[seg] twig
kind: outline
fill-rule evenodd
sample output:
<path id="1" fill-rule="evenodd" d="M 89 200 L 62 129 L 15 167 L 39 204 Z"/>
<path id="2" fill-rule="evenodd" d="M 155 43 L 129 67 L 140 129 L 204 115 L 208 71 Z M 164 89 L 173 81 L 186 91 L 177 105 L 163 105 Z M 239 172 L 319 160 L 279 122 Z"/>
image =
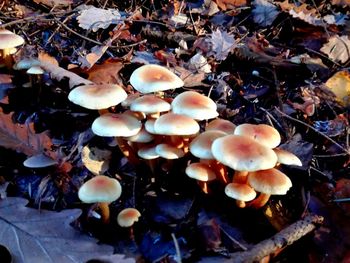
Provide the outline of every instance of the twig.
<path id="1" fill-rule="evenodd" d="M 246 262 L 244 263 L 253 262 L 257 262 L 267 256 L 279 249 L 290 245 L 304 236 L 315 229 L 317 225 L 322 224 L 323 222 L 323 217 L 316 215 L 309 215 L 303 219 L 296 222 L 281 231 L 271 238 L 263 241 L 257 244 L 248 251 L 238 252 L 231 254 L 231 263 L 239 263 Z"/>
<path id="2" fill-rule="evenodd" d="M 173 240 L 176 252 L 177 260 L 176 259 L 177 263 L 181 263 L 182 262 L 180 249 L 179 246 L 178 242 L 174 233 L 171 233 L 171 236 Z"/>
<path id="3" fill-rule="evenodd" d="M 275 106 L 275 110 L 281 115 L 286 118 L 303 125 L 309 128 L 315 132 L 331 142 L 337 146 L 348 155 L 350 155 L 350 151 L 344 147 L 328 136 L 321 132 L 316 129 L 308 124 L 292 117 L 281 111 L 276 107 Z"/>

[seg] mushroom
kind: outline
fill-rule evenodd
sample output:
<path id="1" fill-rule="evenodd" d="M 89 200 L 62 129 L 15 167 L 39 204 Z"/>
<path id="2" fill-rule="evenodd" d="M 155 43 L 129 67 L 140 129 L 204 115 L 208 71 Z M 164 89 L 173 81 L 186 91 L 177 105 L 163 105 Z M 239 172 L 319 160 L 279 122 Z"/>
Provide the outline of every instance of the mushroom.
<path id="1" fill-rule="evenodd" d="M 278 159 L 277 163 L 277 167 L 280 164 L 293 165 L 298 166 L 302 166 L 302 163 L 300 159 L 294 154 L 290 152 L 280 148 L 275 148 L 273 149 L 276 154 Z"/>
<path id="2" fill-rule="evenodd" d="M 116 200 L 120 197 L 122 190 L 121 186 L 118 180 L 101 175 L 98 175 L 89 180 L 82 185 L 78 191 L 78 195 L 80 200 L 85 203 L 98 203 L 98 208 L 100 209 L 102 222 L 108 223 L 110 219 L 109 202 L 110 203 Z"/>
<path id="3" fill-rule="evenodd" d="M 281 141 L 281 137 L 279 133 L 276 129 L 271 126 L 264 124 L 260 124 L 258 125 L 245 123 L 237 126 L 234 132 L 235 135 L 239 135 L 246 136 L 250 138 L 255 140 L 261 144 L 265 145 L 266 147 L 273 148 L 277 147 L 280 143 Z"/>
<path id="4" fill-rule="evenodd" d="M 226 135 L 215 140 L 212 144 L 212 153 L 216 160 L 229 167 L 235 170 L 235 173 L 233 178 L 233 182 L 240 183 L 246 183 L 248 172 L 256 171 L 260 170 L 273 168 L 276 164 L 277 160 L 277 156 L 273 150 L 248 137 L 239 135 Z"/>
<path id="5" fill-rule="evenodd" d="M 102 84 L 98 85 L 97 84 L 93 85 L 85 85 L 79 86 L 70 91 L 68 98 L 70 101 L 85 108 L 95 110 L 100 110 L 109 108 L 118 104 L 125 100 L 127 98 L 127 94 L 121 86 L 114 84 Z"/>
<path id="6" fill-rule="evenodd" d="M 152 64 L 148 64 L 140 67 L 133 72 L 130 78 L 130 82 L 133 87 L 138 91 L 142 93 L 149 93 L 162 91 L 182 87 L 184 84 L 182 80 L 176 75 L 170 71 L 166 68 L 161 66 Z"/>
<path id="7" fill-rule="evenodd" d="M 233 134 L 236 127 L 237 126 L 228 120 L 217 118 L 219 119 L 215 119 L 208 123 L 209 124 L 205 127 L 205 131 L 213 130 L 217 130 L 222 131 L 228 134 Z"/>
<path id="8" fill-rule="evenodd" d="M 154 118 L 158 118 L 160 112 L 166 112 L 170 110 L 171 109 L 171 105 L 169 103 L 158 97 L 153 95 L 145 95 L 136 99 L 131 103 L 130 108 L 133 111 L 137 111 L 145 113 L 147 115 L 147 119 Z"/>
<path id="9" fill-rule="evenodd" d="M 147 161 L 147 163 L 153 175 L 155 175 L 158 162 L 159 155 L 156 152 L 156 146 L 154 145 L 148 145 L 150 146 L 145 146 L 139 149 L 138 152 L 138 156 L 142 158 Z"/>
<path id="10" fill-rule="evenodd" d="M 4 29 L 0 30 L 0 53 L 4 62 L 6 67 L 11 70 L 13 62 L 11 55 L 11 50 L 15 47 L 22 45 L 24 43 L 24 39 L 20 36 L 15 34 L 10 31 Z"/>
<path id="11" fill-rule="evenodd" d="M 252 187 L 261 194 L 258 197 L 258 198 L 251 202 L 250 206 L 255 208 L 259 208 L 265 205 L 269 199 L 271 195 L 285 195 L 288 190 L 292 187 L 292 183 L 290 179 L 286 175 L 280 171 L 274 168 L 269 169 L 252 172 L 248 173 L 248 184 Z"/>
<path id="12" fill-rule="evenodd" d="M 193 91 L 187 91 L 180 94 L 175 97 L 171 104 L 172 110 L 173 113 L 185 115 L 192 118 L 196 120 L 200 120 L 211 119 L 217 117 L 218 115 L 216 103 L 208 97 Z"/>
<path id="13" fill-rule="evenodd" d="M 192 163 L 186 167 L 185 173 L 191 178 L 196 179 L 201 188 L 204 193 L 208 194 L 208 187 L 207 182 L 217 179 L 215 173 L 210 166 L 204 163 Z"/>
<path id="14" fill-rule="evenodd" d="M 130 230 L 130 239 L 134 241 L 134 237 L 133 228 L 134 223 L 138 221 L 139 217 L 141 217 L 141 214 L 137 209 L 133 208 L 126 208 L 119 212 L 119 213 L 117 217 L 117 221 L 119 225 L 119 226 L 127 228 L 131 229 Z"/>
<path id="15" fill-rule="evenodd" d="M 256 196 L 256 192 L 253 188 L 246 184 L 233 183 L 229 183 L 225 188 L 225 194 L 230 197 L 234 199 L 236 199 L 236 203 L 239 208 L 244 208 L 246 205 L 245 201 L 246 202 L 253 200 Z"/>

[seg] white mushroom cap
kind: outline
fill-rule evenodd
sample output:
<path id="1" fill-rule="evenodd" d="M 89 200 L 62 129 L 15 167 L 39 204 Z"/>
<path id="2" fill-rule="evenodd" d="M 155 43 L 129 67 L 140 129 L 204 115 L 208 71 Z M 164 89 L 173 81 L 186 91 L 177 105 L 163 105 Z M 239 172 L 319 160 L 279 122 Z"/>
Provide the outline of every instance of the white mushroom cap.
<path id="1" fill-rule="evenodd" d="M 78 194 L 80 200 L 85 203 L 91 203 L 104 202 L 108 203 L 112 202 L 116 200 L 120 197 L 122 190 L 120 183 L 116 179 L 107 177 L 107 176 L 98 175 L 84 183 L 79 189 Z"/>
<path id="2" fill-rule="evenodd" d="M 252 200 L 256 197 L 256 193 L 254 189 L 248 185 L 246 184 L 233 183 L 229 183 L 225 188 L 225 194 L 230 197 L 237 200 L 247 202 Z"/>
<path id="3" fill-rule="evenodd" d="M 90 109 L 105 109 L 118 104 L 127 98 L 127 94 L 121 86 L 114 84 L 103 84 L 99 85 L 85 85 L 74 88 L 69 94 L 68 99 L 72 102 L 83 107 Z"/>
<path id="4" fill-rule="evenodd" d="M 32 66 L 26 71 L 27 74 L 36 75 L 41 75 L 45 73 L 45 72 L 40 66 L 36 65 Z"/>
<path id="5" fill-rule="evenodd" d="M 133 116 L 122 114 L 115 114 L 110 113 L 99 116 L 93 123 L 92 126 L 92 130 L 96 135 L 101 136 L 109 137 L 116 136 L 132 136 L 137 134 L 141 130 L 142 126 L 141 122 Z"/>
<path id="6" fill-rule="evenodd" d="M 212 144 L 216 139 L 224 136 L 227 135 L 225 132 L 214 130 L 210 131 L 206 131 L 200 134 L 196 137 L 193 140 L 190 144 L 189 147 L 190 152 L 196 157 L 203 159 L 214 159 L 211 149 Z"/>
<path id="7" fill-rule="evenodd" d="M 137 134 L 132 136 L 126 137 L 123 138 L 127 140 L 127 141 L 134 142 L 143 143 L 147 143 L 153 141 L 154 137 L 154 136 L 146 131 L 144 127 L 137 133 Z"/>
<path id="8" fill-rule="evenodd" d="M 231 168 L 235 170 L 242 171 L 254 171 L 273 168 L 276 165 L 277 159 L 275 152 L 271 149 L 246 136 L 234 135 L 226 135 L 215 140 L 212 145 L 212 152 L 216 160 Z"/>
<path id="9" fill-rule="evenodd" d="M 183 150 L 173 146 L 169 144 L 162 143 L 162 144 L 157 145 L 155 150 L 158 155 L 163 158 L 168 159 L 177 159 L 183 157 L 185 153 L 184 154 Z"/>
<path id="10" fill-rule="evenodd" d="M 171 104 L 172 110 L 173 113 L 185 115 L 194 119 L 198 120 L 202 120 L 214 118 L 218 116 L 217 107 L 216 103 L 208 97 L 193 91 L 187 91 L 177 95 Z"/>
<path id="11" fill-rule="evenodd" d="M 277 148 L 275 148 L 273 149 L 276 154 L 278 159 L 278 163 L 289 165 L 302 166 L 302 162 L 301 161 L 297 156 L 290 152 L 283 149 Z"/>
<path id="12" fill-rule="evenodd" d="M 125 208 L 118 214 L 117 219 L 119 226 L 124 227 L 131 227 L 134 223 L 138 221 L 139 217 L 141 217 L 141 214 L 137 209 L 133 208 Z"/>
<path id="13" fill-rule="evenodd" d="M 211 167 L 207 164 L 203 163 L 191 163 L 191 164 L 187 166 L 185 172 L 189 177 L 197 180 L 206 182 L 209 181 L 216 179 L 216 177 L 215 173 Z"/>
<path id="14" fill-rule="evenodd" d="M 170 71 L 166 68 L 158 65 L 149 64 L 140 67 L 133 72 L 130 78 L 130 82 L 133 87 L 138 91 L 142 93 L 148 93 L 178 88 L 184 85 L 183 81 L 176 75 Z"/>
<path id="15" fill-rule="evenodd" d="M 136 99 L 140 97 L 142 95 L 139 93 L 132 93 L 134 94 L 129 94 L 125 100 L 121 102 L 121 106 L 122 106 L 126 108 L 126 107 L 130 107 L 131 103 Z"/>
<path id="16" fill-rule="evenodd" d="M 169 111 L 171 107 L 169 103 L 158 97 L 153 95 L 145 95 L 136 99 L 131 103 L 130 108 L 133 111 L 138 111 L 143 112 L 146 114 Z"/>
<path id="17" fill-rule="evenodd" d="M 159 154 L 157 154 L 156 150 L 156 146 L 152 145 L 153 146 L 147 146 L 143 147 L 138 150 L 138 156 L 146 160 L 150 160 L 159 158 Z"/>
<path id="18" fill-rule="evenodd" d="M 163 115 L 162 115 L 155 121 L 154 126 L 154 130 L 156 134 L 169 135 L 184 135 L 182 136 L 196 134 L 199 130 L 200 129 L 199 125 L 196 121 L 189 117 L 183 115 L 171 113 L 167 113 Z"/>
<path id="19" fill-rule="evenodd" d="M 30 168 L 42 168 L 50 166 L 57 164 L 57 162 L 51 158 L 43 154 L 37 154 L 26 159 L 23 163 L 24 166 Z"/>
<path id="20" fill-rule="evenodd" d="M 149 119 L 145 122 L 144 126 L 145 124 L 145 130 L 152 134 L 156 134 L 156 132 L 154 128 L 154 126 L 156 119 Z"/>
<path id="21" fill-rule="evenodd" d="M 13 33 L 7 30 L 0 30 L 0 49 L 6 49 L 15 47 L 23 44 L 24 43 L 24 39 L 20 36 Z"/>
<path id="22" fill-rule="evenodd" d="M 205 131 L 213 130 L 217 130 L 222 131 L 228 134 L 233 134 L 236 127 L 237 126 L 228 120 L 217 118 L 219 119 L 215 119 L 208 123 L 209 124 L 205 127 Z"/>

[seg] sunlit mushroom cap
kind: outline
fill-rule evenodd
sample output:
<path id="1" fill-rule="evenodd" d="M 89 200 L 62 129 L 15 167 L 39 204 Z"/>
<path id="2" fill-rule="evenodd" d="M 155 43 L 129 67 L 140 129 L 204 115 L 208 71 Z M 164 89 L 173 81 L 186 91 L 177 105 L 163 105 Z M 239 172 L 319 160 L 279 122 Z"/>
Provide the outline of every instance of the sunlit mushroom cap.
<path id="1" fill-rule="evenodd" d="M 26 71 L 27 74 L 36 75 L 40 75 L 44 74 L 45 71 L 39 66 L 37 65 L 35 65 L 31 67 Z"/>
<path id="2" fill-rule="evenodd" d="M 131 103 L 130 108 L 133 111 L 138 111 L 143 112 L 146 114 L 169 111 L 171 107 L 169 103 L 158 97 L 153 95 L 145 95 L 136 99 Z"/>
<path id="3" fill-rule="evenodd" d="M 277 147 L 280 143 L 281 142 L 281 138 L 279 133 L 276 129 L 271 126 L 264 124 L 260 124 L 258 125 L 245 123 L 237 126 L 234 132 L 235 135 L 241 135 L 249 137 L 266 146 L 266 147 L 273 148 Z"/>
<path id="4" fill-rule="evenodd" d="M 123 138 L 131 142 L 146 143 L 151 142 L 154 138 L 154 136 L 146 131 L 144 127 L 137 133 L 138 134 L 132 136 L 126 137 Z"/>
<path id="5" fill-rule="evenodd" d="M 211 148 L 213 141 L 217 139 L 226 135 L 227 135 L 225 132 L 214 130 L 210 131 L 206 131 L 200 134 L 196 137 L 193 140 L 190 144 L 189 147 L 190 152 L 196 157 L 203 159 L 214 159 L 214 157 L 212 153 Z"/>
<path id="6" fill-rule="evenodd" d="M 203 163 L 191 163 L 191 164 L 187 166 L 185 172 L 189 177 L 197 180 L 206 182 L 209 181 L 216 179 L 216 177 L 215 173 L 211 167 L 207 164 Z"/>
<path id="7" fill-rule="evenodd" d="M 26 159 L 23 163 L 24 166 L 30 168 L 42 168 L 50 166 L 57 164 L 57 162 L 51 158 L 43 154 L 37 154 Z"/>
<path id="8" fill-rule="evenodd" d="M 169 135 L 189 135 L 196 134 L 199 130 L 200 128 L 198 123 L 190 117 L 178 114 L 170 113 L 166 113 L 158 118 L 155 122 L 154 125 L 154 130 L 156 134 Z"/>
<path id="9" fill-rule="evenodd" d="M 109 113 L 102 115 L 95 120 L 92 125 L 92 130 L 96 135 L 109 137 L 114 136 L 132 136 L 137 134 L 142 128 L 142 124 L 139 120 L 132 116 L 123 114 L 116 114 Z"/>
<path id="10" fill-rule="evenodd" d="M 231 168 L 235 170 L 242 171 L 254 171 L 273 168 L 276 165 L 277 159 L 275 152 L 271 149 L 246 136 L 234 135 L 226 135 L 215 140 L 212 145 L 212 152 L 216 160 Z"/>
<path id="11" fill-rule="evenodd" d="M 138 156 L 146 160 L 150 160 L 159 158 L 160 157 L 158 153 L 157 155 L 156 148 L 156 146 L 152 145 L 153 146 L 145 146 L 139 149 L 138 152 Z"/>
<path id="12" fill-rule="evenodd" d="M 213 130 L 218 130 L 224 132 L 228 134 L 233 134 L 236 127 L 237 126 L 228 120 L 222 119 L 219 118 L 219 119 L 212 120 L 212 121 L 208 123 L 208 124 L 205 128 L 206 131 Z"/>
<path id="13" fill-rule="evenodd" d="M 68 99 L 72 102 L 83 107 L 90 109 L 105 109 L 118 104 L 127 98 L 127 94 L 121 86 L 114 84 L 103 84 L 99 85 L 85 85 L 74 88 L 69 94 Z"/>
<path id="14" fill-rule="evenodd" d="M 110 178 L 106 176 L 98 175 L 84 183 L 80 188 L 78 192 L 79 199 L 85 203 L 90 203 L 105 202 L 109 203 L 114 201 L 118 199 L 122 193 L 122 189 L 120 184 L 117 179 Z"/>
<path id="15" fill-rule="evenodd" d="M 0 49 L 6 49 L 15 47 L 23 44 L 24 43 L 24 39 L 20 36 L 13 33 L 7 30 L 0 30 Z"/>
<path id="16" fill-rule="evenodd" d="M 144 126 L 145 124 L 145 130 L 149 132 L 149 133 L 156 134 L 156 131 L 154 130 L 154 126 L 156 119 L 149 119 L 145 122 Z"/>
<path id="17" fill-rule="evenodd" d="M 172 110 L 173 113 L 185 115 L 197 120 L 202 120 L 214 118 L 218 116 L 217 106 L 213 100 L 208 97 L 193 91 L 187 91 L 177 95 L 171 104 Z"/>
<path id="18" fill-rule="evenodd" d="M 256 197 L 256 193 L 254 189 L 248 185 L 246 184 L 232 183 L 230 183 L 226 185 L 225 190 L 225 194 L 230 197 L 234 199 L 247 202 L 252 200 Z"/>
<path id="19" fill-rule="evenodd" d="M 37 59 L 31 58 L 24 58 L 15 64 L 13 68 L 16 70 L 22 70 L 31 68 L 33 66 L 39 66 L 40 64 L 40 63 Z"/>
<path id="20" fill-rule="evenodd" d="M 301 161 L 297 156 L 290 152 L 283 149 L 277 148 L 275 148 L 273 149 L 276 154 L 278 158 L 278 163 L 289 165 L 302 166 L 302 162 Z"/>
<path id="21" fill-rule="evenodd" d="M 124 227 L 130 227 L 136 222 L 137 222 L 141 214 L 137 209 L 133 208 L 128 208 L 124 209 L 118 214 L 117 219 L 119 226 Z"/>
<path id="22" fill-rule="evenodd" d="M 285 195 L 288 190 L 292 187 L 292 183 L 290 179 L 286 175 L 280 171 L 274 168 L 271 169 L 249 172 L 247 181 L 249 185 L 259 192 L 272 195 Z"/>
<path id="23" fill-rule="evenodd" d="M 156 153 L 161 157 L 167 159 L 176 159 L 180 158 L 184 156 L 184 152 L 183 150 L 173 146 L 169 144 L 162 143 L 162 144 L 157 145 L 155 149 Z"/>
<path id="24" fill-rule="evenodd" d="M 184 85 L 183 81 L 176 75 L 170 71 L 166 68 L 161 66 L 152 64 L 148 64 L 140 67 L 133 72 L 130 78 L 130 82 L 133 87 L 138 91 L 142 93 L 148 93 L 178 88 Z"/>
<path id="25" fill-rule="evenodd" d="M 134 94 L 129 94 L 125 100 L 121 102 L 121 106 L 126 107 L 130 107 L 131 103 L 136 99 L 140 97 L 142 95 L 139 93 L 132 93 Z"/>

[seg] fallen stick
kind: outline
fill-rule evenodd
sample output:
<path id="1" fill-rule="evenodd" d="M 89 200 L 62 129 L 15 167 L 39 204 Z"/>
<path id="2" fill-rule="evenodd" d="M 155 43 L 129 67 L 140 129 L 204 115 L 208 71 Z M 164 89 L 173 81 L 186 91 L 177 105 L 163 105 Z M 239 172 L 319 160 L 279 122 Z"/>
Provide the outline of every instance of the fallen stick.
<path id="1" fill-rule="evenodd" d="M 284 229 L 269 239 L 262 241 L 246 251 L 233 253 L 229 256 L 231 256 L 230 262 L 235 263 L 241 263 L 258 262 L 265 257 L 284 247 L 290 245 L 299 239 L 315 229 L 317 225 L 322 224 L 323 220 L 323 216 L 313 215 L 309 215 L 303 219 L 296 222 Z"/>

